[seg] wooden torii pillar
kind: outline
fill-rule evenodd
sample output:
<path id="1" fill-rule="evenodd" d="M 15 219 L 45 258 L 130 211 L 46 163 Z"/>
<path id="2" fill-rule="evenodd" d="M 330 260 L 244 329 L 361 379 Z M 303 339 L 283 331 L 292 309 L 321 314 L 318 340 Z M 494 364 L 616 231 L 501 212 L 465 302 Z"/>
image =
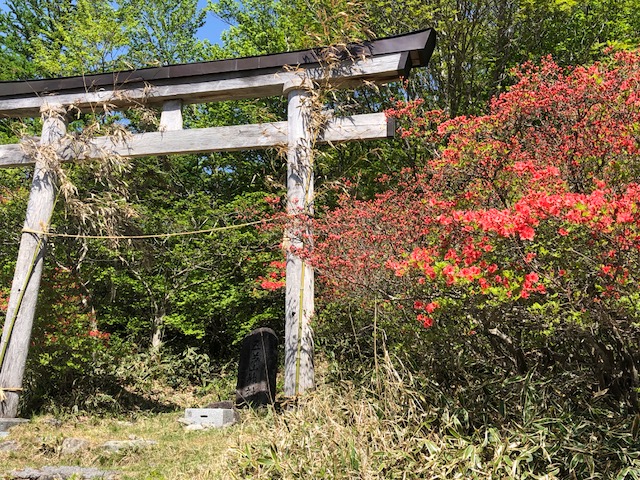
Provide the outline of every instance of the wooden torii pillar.
<path id="1" fill-rule="evenodd" d="M 35 165 L 34 176 L 9 304 L 0 345 L 0 418 L 12 418 L 16 416 L 42 270 L 44 247 L 55 195 L 55 179 L 45 155 L 52 150 L 59 161 L 73 161 L 79 154 L 84 158 L 98 158 L 113 154 L 132 158 L 154 155 L 186 154 L 261 149 L 287 145 L 287 210 L 292 219 L 285 236 L 288 241 L 285 305 L 285 395 L 294 396 L 314 387 L 313 337 L 310 323 L 314 313 L 314 271 L 297 252 L 302 248 L 312 248 L 309 222 L 304 220 L 313 215 L 313 165 L 312 144 L 390 138 L 395 128 L 382 112 L 329 119 L 317 138 L 311 138 L 312 88 L 318 82 L 327 83 L 333 88 L 347 88 L 367 82 L 384 83 L 407 77 L 412 67 L 426 67 L 435 46 L 435 32 L 430 29 L 346 47 L 341 62 L 326 69 L 319 60 L 322 50 L 309 50 L 256 57 L 153 68 L 124 72 L 22 82 L 0 82 L 0 118 L 34 117 L 42 113 L 44 122 L 40 146 L 35 155 L 27 153 L 20 144 L 0 146 L 0 168 Z M 160 131 L 133 135 L 119 143 L 110 138 L 98 137 L 80 149 L 65 135 L 64 108 L 71 106 L 82 111 L 89 111 L 105 104 L 122 109 L 142 104 L 162 106 Z M 288 98 L 288 121 L 260 124 L 191 129 L 182 129 L 181 107 L 186 104 L 284 95 Z"/>
<path id="2" fill-rule="evenodd" d="M 311 321 L 314 314 L 314 269 L 295 252 L 310 247 L 312 232 L 308 221 L 304 221 L 305 217 L 313 216 L 314 187 L 311 127 L 313 113 L 311 101 L 311 84 L 303 79 L 296 83 L 285 85 L 284 92 L 288 97 L 287 203 L 287 212 L 293 219 L 284 237 L 288 243 L 286 267 L 285 318 L 285 365 L 284 392 L 286 396 L 294 396 L 314 387 L 314 347 Z"/>
<path id="3" fill-rule="evenodd" d="M 31 334 L 35 313 L 39 287 L 43 268 L 47 236 L 33 233 L 22 233 L 18 256 L 0 345 L 0 360 L 2 367 L 0 374 L 0 417 L 14 418 L 17 412 Z M 55 202 L 57 180 L 49 165 L 45 154 L 37 151 L 32 183 L 24 226 L 25 230 L 39 230 L 46 232 L 49 226 Z M 65 136 L 66 132 L 65 110 L 59 105 L 47 105 L 42 108 L 43 126 L 40 147 L 45 149 Z"/>

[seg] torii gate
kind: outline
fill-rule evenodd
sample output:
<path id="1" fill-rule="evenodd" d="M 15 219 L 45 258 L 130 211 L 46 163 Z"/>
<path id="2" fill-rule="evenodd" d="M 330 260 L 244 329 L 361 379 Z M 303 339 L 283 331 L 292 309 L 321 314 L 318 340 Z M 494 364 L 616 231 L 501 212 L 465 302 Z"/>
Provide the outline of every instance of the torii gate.
<path id="1" fill-rule="evenodd" d="M 125 157 L 201 153 L 258 149 L 287 145 L 287 212 L 313 214 L 313 170 L 310 159 L 311 90 L 317 82 L 328 82 L 332 88 L 352 87 L 366 82 L 385 83 L 407 77 L 412 67 L 426 67 L 435 46 L 435 30 L 429 29 L 349 46 L 338 52 L 341 60 L 327 68 L 321 64 L 322 50 L 309 50 L 245 58 L 187 64 L 95 75 L 15 82 L 0 82 L 0 118 L 43 117 L 40 145 L 54 148 L 62 161 L 71 161 L 78 156 L 66 134 L 65 110 L 71 106 L 86 112 L 105 103 L 119 110 L 142 104 L 162 107 L 159 131 L 133 135 L 121 144 L 108 137 L 93 138 L 90 149 L 81 153 L 86 157 L 100 157 L 106 151 Z M 35 165 L 32 184 L 0 347 L 0 418 L 15 418 L 17 412 L 43 265 L 46 234 L 54 206 L 56 179 L 42 152 L 30 153 L 21 144 L 0 146 L 0 168 Z M 287 253 L 285 308 L 285 395 L 293 396 L 314 387 L 313 339 L 309 322 L 314 312 L 314 271 L 293 250 Z M 288 118 L 286 122 L 182 130 L 182 108 L 183 104 L 279 96 L 288 96 Z M 324 143 L 387 138 L 393 136 L 395 126 L 381 113 L 329 119 L 317 140 Z M 291 243 L 295 248 L 304 246 L 304 237 L 291 230 Z"/>

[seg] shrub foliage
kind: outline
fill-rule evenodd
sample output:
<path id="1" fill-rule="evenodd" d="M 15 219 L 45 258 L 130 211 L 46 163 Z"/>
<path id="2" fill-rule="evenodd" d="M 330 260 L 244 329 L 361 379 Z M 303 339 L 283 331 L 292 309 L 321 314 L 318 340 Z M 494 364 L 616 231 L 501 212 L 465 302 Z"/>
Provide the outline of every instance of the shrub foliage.
<path id="1" fill-rule="evenodd" d="M 515 72 L 519 81 L 507 92 L 493 100 L 488 115 L 445 119 L 442 112 L 421 111 L 421 101 L 400 102 L 388 113 L 403 120 L 402 137 L 432 153 L 423 164 L 380 179 L 387 190 L 366 201 L 343 193 L 337 207 L 316 222 L 317 242 L 311 256 L 324 278 L 325 298 L 381 311 L 403 324 L 411 318 L 429 329 L 425 350 L 413 354 L 437 357 L 431 366 L 448 379 L 452 373 L 450 356 L 461 350 L 488 365 L 522 376 L 534 371 L 558 374 L 587 368 L 591 374 L 583 386 L 593 395 L 604 395 L 613 402 L 621 400 L 637 412 L 639 319 L 638 300 L 640 233 L 640 186 L 638 179 L 640 100 L 636 89 L 640 79 L 640 53 L 624 51 L 588 67 L 562 68 L 548 58 L 539 64 L 525 64 Z M 406 326 L 391 326 L 402 333 Z"/>

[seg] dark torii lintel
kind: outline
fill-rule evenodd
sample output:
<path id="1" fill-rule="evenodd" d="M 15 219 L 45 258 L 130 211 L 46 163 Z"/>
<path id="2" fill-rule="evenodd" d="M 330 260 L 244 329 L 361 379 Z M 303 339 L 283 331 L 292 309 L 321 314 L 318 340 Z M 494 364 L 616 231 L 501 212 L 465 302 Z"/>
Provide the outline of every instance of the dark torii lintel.
<path id="1" fill-rule="evenodd" d="M 343 49 L 332 47 L 242 58 L 174 65 L 110 73 L 48 79 L 0 82 L 0 116 L 37 116 L 40 107 L 48 96 L 56 96 L 55 103 L 76 104 L 82 109 L 104 101 L 123 107 L 144 100 L 155 104 L 176 98 L 188 103 L 280 95 L 287 71 L 291 75 L 291 66 L 307 70 L 318 69 L 328 54 L 335 54 L 341 62 L 339 73 L 333 73 L 337 82 L 348 85 L 350 78 L 357 81 L 368 80 L 379 82 L 393 81 L 408 75 L 411 68 L 426 66 L 434 50 L 436 34 L 432 28 L 421 31 L 350 45 Z M 389 62 L 382 67 L 359 69 L 359 64 L 364 58 L 375 61 L 388 58 Z M 202 86 L 223 82 L 225 86 L 210 88 Z"/>

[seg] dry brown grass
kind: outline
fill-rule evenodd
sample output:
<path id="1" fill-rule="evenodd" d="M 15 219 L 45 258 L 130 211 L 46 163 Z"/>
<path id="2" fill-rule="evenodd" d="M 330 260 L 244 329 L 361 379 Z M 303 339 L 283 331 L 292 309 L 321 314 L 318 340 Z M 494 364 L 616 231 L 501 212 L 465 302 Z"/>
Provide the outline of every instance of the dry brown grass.
<path id="1" fill-rule="evenodd" d="M 13 453 L 0 453 L 0 476 L 14 469 L 47 465 L 76 465 L 120 471 L 122 479 L 409 479 L 469 479 L 640 478 L 640 454 L 629 431 L 630 422 L 607 425 L 600 420 L 565 414 L 555 418 L 543 417 L 536 409 L 536 397 L 521 400 L 531 409 L 531 420 L 526 424 L 471 426 L 467 412 L 423 378 L 417 379 L 385 353 L 378 363 L 378 370 L 357 384 L 351 382 L 322 380 L 328 365 L 319 365 L 320 380 L 318 389 L 278 408 L 243 412 L 239 423 L 226 429 L 188 432 L 176 421 L 182 411 L 152 415 L 138 415 L 129 422 L 113 418 L 99 419 L 86 416 L 38 417 L 29 424 L 14 428 L 9 438 L 19 441 L 22 449 Z M 152 448 L 112 454 L 105 453 L 99 446 L 107 440 L 125 440 L 132 438 L 158 441 Z M 61 453 L 62 440 L 68 436 L 90 440 L 90 448 L 80 454 L 69 456 Z M 194 406 L 204 401 L 185 393 L 179 400 Z M 533 389 L 528 395 L 544 395 L 544 391 Z"/>

